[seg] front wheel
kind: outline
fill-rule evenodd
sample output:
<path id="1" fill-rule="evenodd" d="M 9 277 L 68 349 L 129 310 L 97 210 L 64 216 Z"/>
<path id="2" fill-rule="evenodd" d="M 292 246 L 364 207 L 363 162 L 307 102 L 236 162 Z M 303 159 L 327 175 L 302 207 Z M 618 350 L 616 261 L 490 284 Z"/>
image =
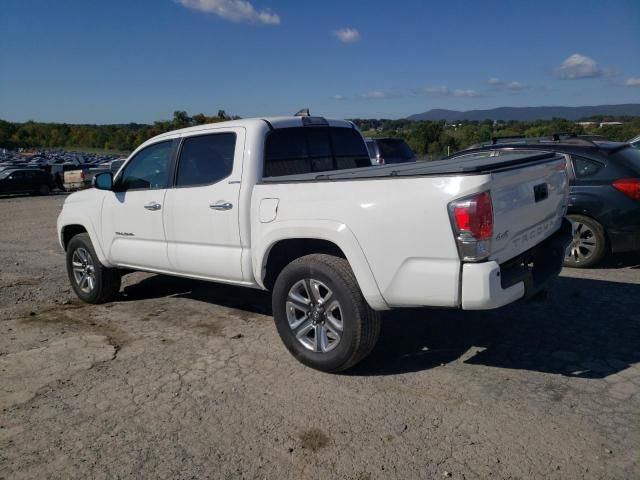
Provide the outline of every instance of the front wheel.
<path id="1" fill-rule="evenodd" d="M 113 298 L 120 290 L 121 276 L 118 270 L 103 266 L 99 261 L 88 234 L 82 233 L 73 237 L 68 244 L 66 256 L 66 266 L 71 285 L 77 296 L 86 303 L 97 304 L 106 302 Z"/>
<path id="2" fill-rule="evenodd" d="M 363 297 L 351 268 L 345 259 L 323 254 L 313 254 L 296 259 L 285 267 L 276 280 L 272 298 L 274 319 L 281 339 L 293 356 L 305 365 L 321 371 L 334 372 L 350 368 L 367 356 L 376 344 L 380 330 L 380 315 L 370 308 Z"/>
<path id="3" fill-rule="evenodd" d="M 586 268 L 594 266 L 602 260 L 607 252 L 607 243 L 604 229 L 600 223 L 590 217 L 575 214 L 577 215 L 568 215 L 568 219 L 571 221 L 572 225 L 573 238 L 571 243 L 567 249 L 564 262 L 565 266 L 576 268 Z"/>

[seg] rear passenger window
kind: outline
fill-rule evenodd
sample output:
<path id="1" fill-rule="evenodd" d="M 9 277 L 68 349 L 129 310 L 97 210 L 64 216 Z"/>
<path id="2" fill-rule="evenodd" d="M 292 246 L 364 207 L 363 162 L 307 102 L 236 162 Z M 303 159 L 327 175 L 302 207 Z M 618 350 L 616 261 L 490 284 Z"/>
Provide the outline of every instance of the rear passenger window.
<path id="1" fill-rule="evenodd" d="M 584 178 L 592 176 L 599 172 L 603 167 L 603 165 L 596 161 L 584 158 L 585 157 L 572 156 L 572 160 L 576 178 Z"/>
<path id="2" fill-rule="evenodd" d="M 219 134 L 204 135 L 186 138 L 183 143 L 181 150 L 178 166 L 176 186 L 183 187 L 213 184 L 230 175 L 233 167 L 236 137 L 235 133 L 221 133 Z"/>
<path id="3" fill-rule="evenodd" d="M 263 177 L 282 176 L 370 166 L 371 162 L 364 141 L 357 131 L 349 128 L 333 127 L 304 127 L 300 128 L 288 128 L 273 130 L 267 137 L 265 151 L 265 160 Z"/>

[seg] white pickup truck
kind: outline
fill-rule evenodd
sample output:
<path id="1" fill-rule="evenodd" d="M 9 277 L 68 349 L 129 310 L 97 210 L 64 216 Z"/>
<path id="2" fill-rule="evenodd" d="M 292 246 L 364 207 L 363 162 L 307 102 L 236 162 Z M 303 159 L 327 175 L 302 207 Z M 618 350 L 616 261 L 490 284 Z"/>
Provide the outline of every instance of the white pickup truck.
<path id="1" fill-rule="evenodd" d="M 521 152 L 493 157 L 489 151 L 469 159 L 371 167 L 364 140 L 353 123 L 308 116 L 237 120 L 183 129 L 158 136 L 142 144 L 116 173 L 97 174 L 93 188 L 68 196 L 58 220 L 59 242 L 66 252 L 66 263 L 71 285 L 80 299 L 93 304 L 110 300 L 119 292 L 121 271 L 138 270 L 271 290 L 275 323 L 284 344 L 297 359 L 315 369 L 337 371 L 352 367 L 372 350 L 380 331 L 380 312 L 391 308 L 427 306 L 474 310 L 496 308 L 536 294 L 559 273 L 571 231 L 565 216 L 568 188 L 564 157 L 548 152 Z"/>

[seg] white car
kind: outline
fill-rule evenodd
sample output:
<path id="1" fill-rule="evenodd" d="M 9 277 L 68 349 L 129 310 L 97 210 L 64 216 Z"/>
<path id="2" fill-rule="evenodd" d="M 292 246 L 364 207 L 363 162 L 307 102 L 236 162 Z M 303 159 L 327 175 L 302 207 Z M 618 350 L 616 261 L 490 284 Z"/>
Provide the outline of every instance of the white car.
<path id="1" fill-rule="evenodd" d="M 112 299 L 119 290 L 122 270 L 139 270 L 271 290 L 276 327 L 285 345 L 298 360 L 319 370 L 338 371 L 351 367 L 371 352 L 380 332 L 380 312 L 392 308 L 425 306 L 472 310 L 496 308 L 535 294 L 559 273 L 571 231 L 565 216 L 568 188 L 564 157 L 548 152 L 522 152 L 496 157 L 480 155 L 469 160 L 371 166 L 364 140 L 353 123 L 313 116 L 237 120 L 189 128 L 160 135 L 139 146 L 115 176 L 109 172 L 96 175 L 94 188 L 68 196 L 58 220 L 59 241 L 66 252 L 68 274 L 75 293 L 85 302 L 98 303 Z"/>

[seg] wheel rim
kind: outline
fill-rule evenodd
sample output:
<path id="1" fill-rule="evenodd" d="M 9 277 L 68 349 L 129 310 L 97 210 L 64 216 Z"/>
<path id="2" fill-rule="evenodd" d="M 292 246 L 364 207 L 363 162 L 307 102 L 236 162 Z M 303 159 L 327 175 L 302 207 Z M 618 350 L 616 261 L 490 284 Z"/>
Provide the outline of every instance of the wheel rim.
<path id="1" fill-rule="evenodd" d="M 288 323 L 297 340 L 308 350 L 319 353 L 325 353 L 334 349 L 341 340 L 343 329 L 343 312 L 339 302 L 331 290 L 322 282 L 316 279 L 306 278 L 295 283 L 291 288 L 287 296 L 286 309 Z"/>
<path id="2" fill-rule="evenodd" d="M 572 221 L 573 239 L 566 252 L 566 258 L 574 263 L 584 263 L 593 257 L 597 248 L 597 241 L 595 233 L 591 227 L 579 221 Z"/>
<path id="3" fill-rule="evenodd" d="M 76 284 L 81 291 L 88 294 L 94 290 L 96 282 L 95 271 L 93 260 L 89 252 L 84 248 L 80 247 L 73 252 L 72 261 L 73 276 Z"/>

